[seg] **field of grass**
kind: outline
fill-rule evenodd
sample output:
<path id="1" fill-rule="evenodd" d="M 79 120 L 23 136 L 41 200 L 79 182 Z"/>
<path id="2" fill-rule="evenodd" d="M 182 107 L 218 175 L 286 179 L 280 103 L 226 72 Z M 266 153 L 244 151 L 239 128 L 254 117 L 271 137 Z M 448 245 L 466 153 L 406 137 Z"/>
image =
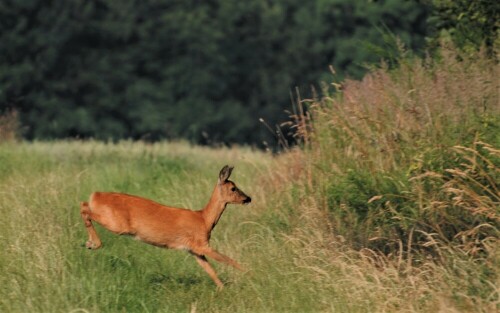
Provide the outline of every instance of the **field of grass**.
<path id="1" fill-rule="evenodd" d="M 454 297 L 470 299 L 465 295 L 452 295 L 448 286 L 467 282 L 461 275 L 476 274 L 478 269 L 474 264 L 457 264 L 457 271 L 472 265 L 469 273 L 457 273 L 430 261 L 419 267 L 412 267 L 351 249 L 340 240 L 332 240 L 330 225 L 323 213 L 305 198 L 298 211 L 293 205 L 296 201 L 294 188 L 286 185 L 299 172 L 284 166 L 302 157 L 296 153 L 276 158 L 260 152 L 237 148 L 215 150 L 190 146 L 180 143 L 149 144 L 124 142 L 115 145 L 94 142 L 8 143 L 0 146 L 0 240 L 2 252 L 0 256 L 0 312 L 327 312 L 424 311 L 454 308 Z M 226 163 L 235 164 L 233 180 L 254 199 L 250 206 L 230 206 L 213 233 L 212 246 L 241 262 L 249 270 L 243 273 L 212 262 L 227 286 L 222 292 L 217 292 L 214 283 L 186 252 L 161 249 L 110 233 L 101 227 L 96 227 L 105 245 L 97 251 L 85 250 L 86 233 L 79 215 L 78 202 L 86 199 L 92 190 L 108 190 L 123 191 L 144 196 L 172 205 L 199 209 L 204 205 L 216 181 L 218 170 Z M 476 311 L 486 311 L 490 307 L 483 303 Z M 474 309 L 473 300 L 461 308 Z"/>
<path id="2" fill-rule="evenodd" d="M 233 176 L 243 190 L 254 196 L 255 205 L 248 207 L 229 207 L 213 235 L 213 245 L 251 268 L 252 263 L 273 267 L 272 261 L 252 260 L 256 252 L 265 253 L 258 242 L 258 236 L 264 234 L 258 222 L 263 203 L 258 194 L 262 192 L 257 179 L 269 167 L 270 156 L 244 149 L 223 149 L 215 150 L 191 147 L 186 144 L 178 143 L 152 145 L 126 142 L 114 145 L 91 142 L 57 142 L 53 143 L 35 143 L 5 144 L 0 147 L 0 236 L 1 248 L 0 265 L 2 269 L 0 312 L 61 312 L 79 309 L 95 312 L 140 311 L 188 311 L 196 308 L 202 311 L 218 311 L 221 305 L 228 309 L 246 306 L 247 297 L 235 297 L 243 289 L 258 289 L 255 285 L 267 285 L 265 281 L 249 279 L 268 269 L 255 268 L 253 272 L 241 273 L 216 265 L 223 279 L 230 287 L 221 293 L 216 293 L 214 284 L 195 262 L 194 258 L 186 253 L 161 249 L 113 235 L 101 228 L 96 229 L 102 236 L 104 246 L 101 250 L 89 251 L 83 247 L 86 235 L 79 213 L 78 202 L 87 199 L 92 190 L 107 190 L 122 191 L 147 197 L 175 206 L 201 209 L 208 199 L 223 165 L 230 162 L 236 166 Z M 253 309 L 264 308 L 266 304 L 258 302 L 252 304 Z"/>
<path id="3" fill-rule="evenodd" d="M 271 200 L 276 196 L 269 189 L 268 173 L 273 170 L 274 159 L 270 155 L 242 148 L 216 150 L 189 146 L 183 143 L 167 143 L 153 144 L 124 142 L 117 144 L 106 144 L 95 142 L 54 142 L 50 143 L 7 143 L 0 145 L 0 233 L 1 253 L 0 312 L 222 312 L 313 311 L 338 307 L 356 307 L 331 294 L 318 303 L 317 292 L 323 288 L 305 275 L 296 262 L 300 259 L 286 235 L 288 227 L 286 213 Z M 103 241 L 103 248 L 92 252 L 83 247 L 87 236 L 80 217 L 78 203 L 95 190 L 121 191 L 148 197 L 169 205 L 199 209 L 206 203 L 217 180 L 219 170 L 227 162 L 235 166 L 232 179 L 254 199 L 250 206 L 229 206 L 212 235 L 212 246 L 242 263 L 249 270 L 243 273 L 219 264 L 213 264 L 227 286 L 222 292 L 217 292 L 214 284 L 189 254 L 181 251 L 165 250 L 112 234 L 100 227 L 96 227 Z"/>
<path id="4" fill-rule="evenodd" d="M 22 142 L 9 135 L 0 144 L 0 312 L 492 312 L 500 310 L 500 144 L 499 65 L 479 56 L 469 58 L 444 49 L 441 60 L 407 60 L 394 70 L 382 69 L 374 71 L 361 82 L 344 82 L 337 94 L 310 101 L 307 111 L 297 110 L 294 126 L 302 146 L 274 155 L 242 147 L 226 148 L 203 148 L 180 142 L 154 144 L 124 141 L 116 144 L 87 141 Z M 231 179 L 254 200 L 249 206 L 229 206 L 212 234 L 211 246 L 241 263 L 247 269 L 243 273 L 211 261 L 226 287 L 221 292 L 187 252 L 156 248 L 126 237 L 119 237 L 97 226 L 104 247 L 93 252 L 84 248 L 87 235 L 79 213 L 79 202 L 86 200 L 92 191 L 117 191 L 143 196 L 172 206 L 201 209 L 208 200 L 220 170 L 225 163 L 236 166 Z"/>

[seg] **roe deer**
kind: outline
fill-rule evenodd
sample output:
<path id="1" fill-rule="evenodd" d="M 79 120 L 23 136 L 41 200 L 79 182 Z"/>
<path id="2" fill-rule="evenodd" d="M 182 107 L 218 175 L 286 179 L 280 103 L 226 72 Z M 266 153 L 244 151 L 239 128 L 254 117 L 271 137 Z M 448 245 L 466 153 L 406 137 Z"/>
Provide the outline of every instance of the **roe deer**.
<path id="1" fill-rule="evenodd" d="M 209 263 L 206 257 L 228 264 L 242 271 L 241 266 L 234 260 L 210 248 L 209 243 L 211 232 L 216 225 L 225 209 L 227 204 L 247 204 L 251 202 L 251 198 L 241 191 L 229 178 L 233 168 L 225 165 L 220 172 L 218 182 L 207 205 L 200 212 L 191 210 L 166 206 L 147 199 L 122 193 L 102 192 L 96 192 L 92 193 L 88 202 L 82 202 L 80 206 L 80 212 L 89 236 L 86 247 L 90 249 L 97 249 L 102 245 L 93 225 L 93 220 L 112 232 L 121 235 L 132 235 L 137 239 L 150 244 L 161 247 L 187 250 L 194 256 L 199 264 L 208 274 L 220 290 L 223 286 L 215 271 Z"/>

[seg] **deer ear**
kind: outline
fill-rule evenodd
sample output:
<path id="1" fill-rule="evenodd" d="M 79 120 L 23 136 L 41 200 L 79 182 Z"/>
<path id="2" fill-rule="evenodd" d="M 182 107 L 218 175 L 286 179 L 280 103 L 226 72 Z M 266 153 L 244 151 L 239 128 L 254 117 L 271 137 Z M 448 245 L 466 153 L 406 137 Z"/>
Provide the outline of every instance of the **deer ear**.
<path id="1" fill-rule="evenodd" d="M 219 176 L 219 184 L 220 184 L 224 182 L 229 178 L 234 167 L 226 165 L 221 170 Z"/>

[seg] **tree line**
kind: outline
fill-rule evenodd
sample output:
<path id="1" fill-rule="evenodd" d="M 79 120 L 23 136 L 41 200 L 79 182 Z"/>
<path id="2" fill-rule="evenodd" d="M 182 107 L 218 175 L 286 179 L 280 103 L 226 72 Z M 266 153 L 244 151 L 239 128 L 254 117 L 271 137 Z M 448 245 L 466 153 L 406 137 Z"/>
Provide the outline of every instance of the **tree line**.
<path id="1" fill-rule="evenodd" d="M 260 146 L 265 141 L 272 142 L 274 136 L 258 119 L 263 119 L 271 128 L 287 118 L 286 108 L 290 108 L 295 87 L 306 97 L 315 89 L 320 91 L 321 81 L 331 81 L 329 65 L 335 69 L 339 77 L 362 77 L 367 63 L 378 62 L 387 43 L 384 34 L 396 35 L 411 49 L 419 50 L 424 47 L 428 33 L 429 6 L 422 2 L 401 0 L 372 1 L 328 0 L 305 1 L 293 0 L 206 1 L 184 0 L 129 0 L 113 1 L 91 0 L 37 0 L 21 1 L 1 0 L 0 8 L 0 113 L 14 109 L 18 112 L 24 138 L 30 139 L 77 138 L 115 139 L 126 138 L 152 140 L 182 138 L 198 143 L 245 143 Z"/>

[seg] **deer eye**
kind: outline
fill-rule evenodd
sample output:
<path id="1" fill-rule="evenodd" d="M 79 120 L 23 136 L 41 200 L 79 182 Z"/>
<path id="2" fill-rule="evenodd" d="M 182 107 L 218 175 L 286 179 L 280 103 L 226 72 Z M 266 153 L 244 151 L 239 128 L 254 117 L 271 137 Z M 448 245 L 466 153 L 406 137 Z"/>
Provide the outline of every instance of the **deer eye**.
<path id="1" fill-rule="evenodd" d="M 231 190 L 232 191 L 234 192 L 236 189 L 236 187 L 232 187 Z"/>

